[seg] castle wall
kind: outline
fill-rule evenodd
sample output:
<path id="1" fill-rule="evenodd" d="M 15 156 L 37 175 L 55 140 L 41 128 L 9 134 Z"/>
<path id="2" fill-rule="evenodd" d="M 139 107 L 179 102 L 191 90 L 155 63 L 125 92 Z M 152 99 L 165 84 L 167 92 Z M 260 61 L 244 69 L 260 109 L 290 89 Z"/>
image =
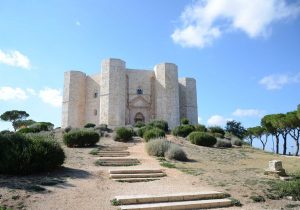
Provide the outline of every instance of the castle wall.
<path id="1" fill-rule="evenodd" d="M 85 122 L 88 123 L 93 123 L 97 125 L 99 124 L 99 119 L 100 119 L 99 115 L 100 115 L 99 111 L 100 107 L 100 74 L 96 74 L 96 75 L 86 77 L 86 91 L 85 96 L 86 100 L 85 105 Z"/>
<path id="2" fill-rule="evenodd" d="M 102 68 L 100 86 L 100 123 L 107 124 L 111 126 L 121 126 L 125 125 L 125 117 L 126 109 L 125 111 L 126 103 L 126 81 L 125 66 L 125 62 L 119 59 L 107 59 L 102 62 Z"/>
<path id="3" fill-rule="evenodd" d="M 62 116 L 62 126 L 63 128 L 68 126 L 77 127 L 81 127 L 84 125 L 85 121 L 85 100 L 86 80 L 86 76 L 83 72 L 75 71 L 68 71 L 70 72 L 65 72 L 64 77 L 64 92 L 63 97 Z"/>
<path id="4" fill-rule="evenodd" d="M 149 122 L 151 118 L 151 106 L 152 100 L 151 102 L 152 89 L 151 80 L 154 75 L 154 71 L 144 70 L 139 70 L 127 69 L 126 73 L 128 77 L 128 103 L 129 103 L 127 107 L 128 111 L 127 120 L 128 124 L 132 124 L 136 123 L 134 121 L 135 115 L 139 112 L 143 114 L 145 118 L 145 122 Z M 142 90 L 143 92 L 144 93 L 140 95 L 136 93 L 138 88 Z"/>
<path id="5" fill-rule="evenodd" d="M 180 118 L 179 109 L 179 95 L 178 72 L 176 64 L 166 63 L 156 65 L 154 69 L 156 78 L 155 87 L 156 103 L 155 108 L 156 106 L 156 119 L 160 119 L 165 120 L 168 122 L 170 128 L 174 128 L 175 126 L 179 125 Z"/>
<path id="6" fill-rule="evenodd" d="M 197 124 L 198 122 L 197 100 L 196 87 L 196 80 L 192 78 L 181 78 L 178 80 L 179 84 L 179 91 L 180 111 L 180 119 L 184 118 L 188 118 L 190 122 L 190 124 Z"/>

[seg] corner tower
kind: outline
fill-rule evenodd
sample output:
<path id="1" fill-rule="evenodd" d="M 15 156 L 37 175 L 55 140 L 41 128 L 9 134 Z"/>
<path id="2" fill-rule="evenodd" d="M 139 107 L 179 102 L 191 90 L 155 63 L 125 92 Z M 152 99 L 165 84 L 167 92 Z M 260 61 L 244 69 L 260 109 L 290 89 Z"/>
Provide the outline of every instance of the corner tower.
<path id="1" fill-rule="evenodd" d="M 86 80 L 86 76 L 87 75 L 82 72 L 78 71 L 68 71 L 70 72 L 65 72 L 64 77 L 63 103 L 62 108 L 62 127 L 64 128 L 68 126 L 77 127 L 82 127 L 85 123 L 85 102 Z"/>
<path id="2" fill-rule="evenodd" d="M 179 109 L 179 93 L 178 74 L 178 70 L 176 65 L 171 63 L 163 63 L 155 66 L 154 70 L 156 78 L 155 87 L 155 94 L 156 98 L 155 103 L 156 111 L 155 118 L 164 120 L 168 122 L 170 128 L 174 128 L 175 126 L 179 125 L 180 120 Z"/>
<path id="3" fill-rule="evenodd" d="M 119 59 L 114 59 L 110 58 L 103 61 L 101 65 L 102 73 L 101 71 L 100 94 L 100 124 L 107 124 L 111 126 L 125 126 L 125 120 L 126 108 L 125 110 L 126 102 L 126 75 L 125 70 L 126 66 L 125 62 Z"/>
<path id="4" fill-rule="evenodd" d="M 197 124 L 198 122 L 198 118 L 197 101 L 196 84 L 196 80 L 192 78 L 180 78 L 179 81 L 179 89 L 180 109 L 180 118 L 188 118 L 191 124 Z"/>

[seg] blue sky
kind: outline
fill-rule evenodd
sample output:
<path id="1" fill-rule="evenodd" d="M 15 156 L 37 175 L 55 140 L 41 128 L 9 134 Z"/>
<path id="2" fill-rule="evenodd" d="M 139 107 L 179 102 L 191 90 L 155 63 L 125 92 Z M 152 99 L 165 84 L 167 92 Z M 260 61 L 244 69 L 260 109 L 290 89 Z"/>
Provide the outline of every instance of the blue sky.
<path id="1" fill-rule="evenodd" d="M 100 60 L 109 57 L 124 59 L 128 68 L 142 68 L 151 69 L 160 62 L 172 62 L 178 64 L 180 77 L 194 77 L 197 81 L 199 119 L 202 124 L 224 124 L 228 118 L 240 121 L 247 127 L 257 125 L 264 114 L 293 111 L 300 102 L 300 2 L 283 0 L 224 0 L 190 1 L 157 0 L 149 1 L 129 0 L 91 1 L 32 1 L 0 0 L 0 113 L 13 109 L 26 110 L 35 121 L 50 121 L 60 127 L 61 113 L 61 99 L 63 84 L 63 72 L 70 70 L 81 70 L 89 74 L 99 73 L 100 69 Z M 0 130 L 10 128 L 10 123 L 0 122 Z"/>

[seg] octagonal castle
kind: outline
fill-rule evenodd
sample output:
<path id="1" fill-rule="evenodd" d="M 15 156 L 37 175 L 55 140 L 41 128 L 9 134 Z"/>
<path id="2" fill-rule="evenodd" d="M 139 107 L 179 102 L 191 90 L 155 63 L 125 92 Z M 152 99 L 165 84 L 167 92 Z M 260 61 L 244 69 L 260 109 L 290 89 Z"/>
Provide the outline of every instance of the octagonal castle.
<path id="1" fill-rule="evenodd" d="M 102 61 L 101 68 L 101 73 L 91 76 L 79 71 L 69 71 L 64 73 L 64 86 L 62 116 L 62 128 L 69 126 L 76 127 L 82 127 L 87 123 L 102 124 L 106 124 L 112 127 L 117 127 L 132 124 L 138 121 L 148 122 L 154 119 L 159 119 L 167 121 L 170 128 L 180 125 L 180 119 L 185 117 L 189 119 L 191 124 L 196 124 L 198 120 L 197 105 L 196 80 L 192 78 L 182 78 L 178 79 L 178 69 L 176 65 L 171 63 L 162 63 L 155 66 L 154 71 L 150 70 L 146 70 L 128 69 L 125 62 L 119 59 L 114 59 L 110 58 Z"/>

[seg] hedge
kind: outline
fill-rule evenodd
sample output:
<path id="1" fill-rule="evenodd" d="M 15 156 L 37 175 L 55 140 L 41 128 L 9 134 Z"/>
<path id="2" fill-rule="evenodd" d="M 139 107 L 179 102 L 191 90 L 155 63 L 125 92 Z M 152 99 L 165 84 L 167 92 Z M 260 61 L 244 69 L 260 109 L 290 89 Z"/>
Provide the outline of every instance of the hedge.
<path id="1" fill-rule="evenodd" d="M 42 136 L 37 135 L 27 136 L 23 134 L 13 133 L 15 134 L 4 134 L 0 135 L 0 173 L 7 174 L 23 175 L 36 173 L 41 172 L 47 172 L 52 170 L 62 165 L 65 159 L 65 155 L 63 150 L 59 144 L 55 140 L 48 137 Z"/>
<path id="2" fill-rule="evenodd" d="M 63 137 L 63 142 L 69 147 L 81 147 L 94 146 L 100 139 L 100 135 L 96 132 L 92 130 L 84 129 L 75 129 L 77 130 L 72 130 L 69 132 L 64 134 Z"/>
<path id="3" fill-rule="evenodd" d="M 152 139 L 161 137 L 165 137 L 165 133 L 164 130 L 157 128 L 153 128 L 149 130 L 146 130 L 143 135 L 143 137 L 147 143 L 150 139 Z"/>
<path id="4" fill-rule="evenodd" d="M 201 146 L 205 146 L 210 147 L 216 144 L 217 140 L 214 136 L 211 135 L 204 132 L 192 132 L 188 137 L 191 143 Z"/>
<path id="5" fill-rule="evenodd" d="M 119 141 L 121 141 L 126 142 L 131 140 L 133 135 L 133 130 L 129 128 L 123 127 L 119 128 L 116 131 L 116 135 L 114 136 L 114 140 Z"/>
<path id="6" fill-rule="evenodd" d="M 176 127 L 172 130 L 172 134 L 175 136 L 178 136 L 185 137 L 189 135 L 189 134 L 195 130 L 195 129 L 193 125 L 181 125 Z"/>

